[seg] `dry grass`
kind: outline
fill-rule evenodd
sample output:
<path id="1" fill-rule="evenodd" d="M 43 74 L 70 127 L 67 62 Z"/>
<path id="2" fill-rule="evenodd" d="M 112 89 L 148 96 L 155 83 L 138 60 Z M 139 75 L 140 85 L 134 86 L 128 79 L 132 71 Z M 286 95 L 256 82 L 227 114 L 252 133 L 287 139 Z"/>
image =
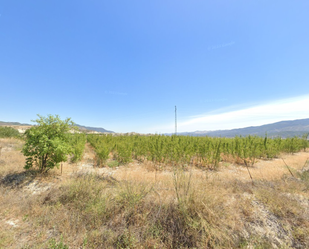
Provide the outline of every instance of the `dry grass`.
<path id="1" fill-rule="evenodd" d="M 300 152 L 293 154 L 281 154 L 278 158 L 271 160 L 258 160 L 254 165 L 249 167 L 249 170 L 254 180 L 267 180 L 271 181 L 281 179 L 285 175 L 291 175 L 286 165 L 287 164 L 289 168 L 292 172 L 296 172 L 302 169 L 307 161 L 309 161 L 309 155 L 308 151 L 305 152 Z M 215 175 L 225 179 L 233 179 L 250 180 L 250 178 L 246 167 L 233 164 L 223 163 Z"/>
<path id="2" fill-rule="evenodd" d="M 13 148 L 3 150 L 0 159 L 6 162 L 1 166 L 0 203 L 0 248 L 63 248 L 67 245 L 71 248 L 275 248 L 309 248 L 309 242 L 306 236 L 309 232 L 309 173 L 301 170 L 309 154 L 304 152 L 293 155 L 283 155 L 286 162 L 292 169 L 295 177 L 290 176 L 282 160 L 262 161 L 250 168 L 254 181 L 254 186 L 251 182 L 246 168 L 232 165 L 221 165 L 219 171 L 207 171 L 191 168 L 185 170 L 173 168 L 169 170 L 156 170 L 155 165 L 146 165 L 136 162 L 114 168 L 97 168 L 85 167 L 81 165 L 93 163 L 93 152 L 86 148 L 83 162 L 77 164 L 63 163 L 62 174 L 60 169 L 52 170 L 48 176 L 40 176 L 33 172 L 25 173 L 23 169 L 24 159 L 18 150 L 23 143 L 16 140 L 2 140 L 0 144 L 5 148 Z"/>
<path id="3" fill-rule="evenodd" d="M 24 165 L 25 161 L 24 157 L 20 151 L 23 145 L 23 142 L 19 140 L 11 138 L 2 138 L 0 141 L 0 176 L 4 174 L 6 174 L 10 172 L 20 172 L 22 169 L 21 165 Z"/>

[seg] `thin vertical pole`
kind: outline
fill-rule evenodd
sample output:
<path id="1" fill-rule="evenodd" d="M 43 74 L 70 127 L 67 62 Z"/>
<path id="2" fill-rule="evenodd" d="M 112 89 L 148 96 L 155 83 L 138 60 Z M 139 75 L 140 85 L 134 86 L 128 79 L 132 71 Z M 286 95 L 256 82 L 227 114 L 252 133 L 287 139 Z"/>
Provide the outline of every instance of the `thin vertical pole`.
<path id="1" fill-rule="evenodd" d="M 175 135 L 177 135 L 177 108 L 175 105 Z"/>

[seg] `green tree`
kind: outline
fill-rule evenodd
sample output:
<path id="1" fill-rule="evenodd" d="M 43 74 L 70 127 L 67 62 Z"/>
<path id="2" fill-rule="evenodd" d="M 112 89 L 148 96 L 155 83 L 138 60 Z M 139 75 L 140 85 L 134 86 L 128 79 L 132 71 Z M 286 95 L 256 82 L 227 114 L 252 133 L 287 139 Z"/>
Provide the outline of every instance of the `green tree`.
<path id="1" fill-rule="evenodd" d="M 26 142 L 22 150 L 23 154 L 27 157 L 26 162 L 25 169 L 36 167 L 43 173 L 59 165 L 59 163 L 67 160 L 67 156 L 72 150 L 69 141 L 68 136 L 69 136 L 68 132 L 73 129 L 75 129 L 74 124 L 69 117 L 64 121 L 60 119 L 58 115 L 55 116 L 49 115 L 45 117 L 38 115 L 39 119 L 32 121 L 38 123 L 26 131 L 25 134 Z"/>

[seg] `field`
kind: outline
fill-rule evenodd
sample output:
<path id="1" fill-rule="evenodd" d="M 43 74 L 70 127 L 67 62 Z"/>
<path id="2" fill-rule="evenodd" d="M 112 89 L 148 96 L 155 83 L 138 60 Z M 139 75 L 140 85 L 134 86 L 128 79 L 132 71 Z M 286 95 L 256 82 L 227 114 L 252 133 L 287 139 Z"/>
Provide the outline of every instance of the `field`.
<path id="1" fill-rule="evenodd" d="M 33 170 L 24 171 L 25 159 L 20 152 L 24 142 L 18 139 L 8 138 L 0 138 L 0 248 L 309 248 L 309 242 L 309 155 L 307 140 L 294 138 L 288 139 L 275 139 L 252 137 L 231 139 L 221 138 L 202 138 L 171 136 L 112 136 L 84 135 L 72 135 L 72 144 L 76 145 L 74 153 L 67 162 L 43 175 Z"/>

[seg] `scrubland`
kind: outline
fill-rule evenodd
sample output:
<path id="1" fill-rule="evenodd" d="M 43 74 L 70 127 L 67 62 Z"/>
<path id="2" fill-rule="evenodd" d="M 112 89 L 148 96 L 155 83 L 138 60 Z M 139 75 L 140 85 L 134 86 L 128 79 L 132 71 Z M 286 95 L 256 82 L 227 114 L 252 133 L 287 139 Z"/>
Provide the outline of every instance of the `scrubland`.
<path id="1" fill-rule="evenodd" d="M 119 165 L 110 153 L 103 166 L 88 143 L 80 162 L 67 162 L 43 175 L 34 170 L 24 171 L 25 159 L 20 150 L 24 142 L 17 139 L 0 139 L 1 152 L 0 157 L 0 248 L 309 248 L 309 155 L 308 150 L 295 153 L 281 153 L 277 158 L 270 160 L 259 159 L 252 165 L 238 165 L 233 160 L 219 161 L 216 168 L 198 167 L 189 164 L 183 165 L 167 163 L 165 167 L 156 161 L 135 159 Z"/>

